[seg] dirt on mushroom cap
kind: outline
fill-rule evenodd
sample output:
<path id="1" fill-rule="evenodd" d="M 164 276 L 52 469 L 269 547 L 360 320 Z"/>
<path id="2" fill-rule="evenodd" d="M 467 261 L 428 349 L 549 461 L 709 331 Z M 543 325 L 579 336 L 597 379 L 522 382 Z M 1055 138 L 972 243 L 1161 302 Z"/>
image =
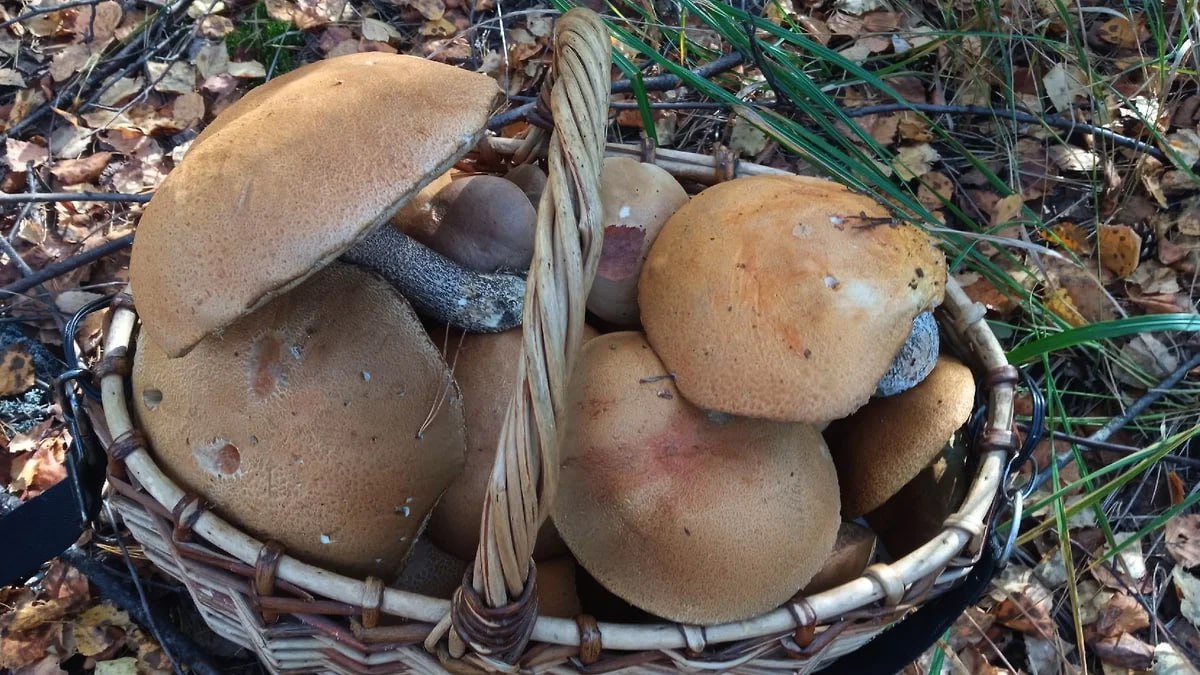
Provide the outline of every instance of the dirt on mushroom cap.
<path id="1" fill-rule="evenodd" d="M 497 83 L 487 76 L 413 57 L 362 52 L 310 64 L 260 86 L 225 111 L 198 137 L 185 158 L 161 185 L 141 219 L 131 261 L 131 286 L 150 337 L 172 356 L 184 354 L 205 335 L 223 327 L 291 287 L 344 252 L 473 146 L 501 94 Z"/>
<path id="2" fill-rule="evenodd" d="M 683 395 L 702 408 L 748 416 L 816 423 L 843 417 L 865 404 L 908 335 L 915 315 L 942 302 L 946 275 L 945 259 L 930 237 L 914 226 L 894 222 L 882 206 L 831 181 L 795 176 L 758 176 L 717 184 L 694 197 L 669 220 L 652 247 L 639 282 L 639 305 L 648 339 L 673 374 Z"/>
<path id="3" fill-rule="evenodd" d="M 836 475 L 824 441 L 811 425 L 739 418 L 718 422 L 680 397 L 662 364 L 639 332 L 606 334 L 585 344 L 572 379 L 558 494 L 552 515 L 561 535 L 583 567 L 610 591 L 632 604 L 664 618 L 690 623 L 709 624 L 747 618 L 781 605 L 816 573 L 831 552 L 840 520 Z"/>
<path id="4" fill-rule="evenodd" d="M 298 559 L 348 574 L 390 577 L 401 563 L 437 499 L 463 467 L 465 455 L 462 401 L 447 368 L 408 303 L 384 281 L 351 266 L 335 263 L 287 294 L 204 341 L 184 357 L 174 359 L 140 335 L 132 369 L 135 411 L 160 467 L 186 489 L 204 496 L 217 512 L 255 536 L 278 540 Z M 438 411 L 427 424 L 426 415 L 436 407 Z"/>

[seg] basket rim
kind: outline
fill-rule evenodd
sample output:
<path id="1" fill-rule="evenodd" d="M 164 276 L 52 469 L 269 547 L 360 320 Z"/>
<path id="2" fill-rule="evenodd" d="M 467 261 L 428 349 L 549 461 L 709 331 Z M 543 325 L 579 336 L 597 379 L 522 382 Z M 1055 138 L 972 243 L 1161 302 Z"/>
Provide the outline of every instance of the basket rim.
<path id="1" fill-rule="evenodd" d="M 941 306 L 957 336 L 974 355 L 978 368 L 987 372 L 988 413 L 975 475 L 959 509 L 946 520 L 941 533 L 907 555 L 888 563 L 875 563 L 854 580 L 815 595 L 795 597 L 782 606 L 749 619 L 700 627 L 663 620 L 653 624 L 597 622 L 604 649 L 618 651 L 684 649 L 790 633 L 804 626 L 817 626 L 882 601 L 899 612 L 908 587 L 932 576 L 936 585 L 948 565 L 971 566 L 976 554 L 958 557 L 974 548 L 977 553 L 987 532 L 987 520 L 997 499 L 1004 468 L 1012 446 L 1014 379 L 998 375 L 1012 369 L 994 334 L 984 320 L 985 308 L 971 300 L 952 277 L 947 278 L 945 302 Z M 210 511 L 205 511 L 157 466 L 144 440 L 118 458 L 152 499 L 182 520 L 187 520 L 206 543 L 249 565 L 255 565 L 266 545 Z M 370 596 L 367 581 L 343 576 L 283 554 L 277 568 L 277 578 L 324 597 L 356 606 L 377 606 L 386 614 L 436 625 L 449 619 L 451 601 L 385 587 L 380 602 Z M 706 184 L 755 175 L 797 175 L 787 171 L 721 156 L 610 142 L 606 147 L 606 156 L 632 156 L 652 161 L 676 176 Z M 114 444 L 137 435 L 125 395 L 126 373 L 101 365 L 102 409 Z M 127 359 L 138 318 L 132 302 L 118 303 L 104 338 L 104 359 Z M 533 629 L 532 641 L 571 646 L 581 645 L 581 627 L 575 620 L 539 615 Z M 512 154 L 520 140 L 486 136 L 485 142 L 498 154 Z M 949 573 L 944 581 L 952 584 L 961 574 Z"/>

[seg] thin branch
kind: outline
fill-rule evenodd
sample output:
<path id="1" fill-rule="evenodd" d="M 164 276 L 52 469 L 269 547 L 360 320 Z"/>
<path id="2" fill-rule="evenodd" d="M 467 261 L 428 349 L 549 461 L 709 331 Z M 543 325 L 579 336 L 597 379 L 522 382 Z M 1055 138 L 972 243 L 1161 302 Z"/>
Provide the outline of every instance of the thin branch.
<path id="1" fill-rule="evenodd" d="M 732 52 L 692 70 L 696 76 L 706 78 L 725 72 L 741 64 L 744 57 L 738 52 Z M 534 109 L 537 102 L 531 102 L 495 115 L 488 122 L 488 129 L 496 129 L 526 118 Z M 679 87 L 682 83 L 682 78 L 672 74 L 665 74 L 642 79 L 642 83 L 646 91 L 663 91 Z M 632 81 L 625 79 L 612 82 L 611 88 L 612 93 L 630 93 L 633 89 Z"/>
<path id="2" fill-rule="evenodd" d="M 47 14 L 67 9 L 84 6 L 98 4 L 104 0 L 77 0 L 77 1 L 51 6 L 43 7 L 29 11 L 14 18 L 6 21 L 0 22 L 0 29 L 8 28 L 10 26 Z"/>
<path id="3" fill-rule="evenodd" d="M 55 278 L 94 261 L 128 247 L 133 243 L 134 235 L 126 235 L 64 260 L 47 266 L 29 276 L 14 282 L 0 289 L 0 294 L 5 295 L 22 293 L 38 285 Z"/>
<path id="4" fill-rule="evenodd" d="M 81 202 L 85 201 L 145 203 L 150 200 L 152 194 L 132 194 L 89 192 L 58 192 L 56 193 L 0 193 L 0 204 L 35 202 Z"/>

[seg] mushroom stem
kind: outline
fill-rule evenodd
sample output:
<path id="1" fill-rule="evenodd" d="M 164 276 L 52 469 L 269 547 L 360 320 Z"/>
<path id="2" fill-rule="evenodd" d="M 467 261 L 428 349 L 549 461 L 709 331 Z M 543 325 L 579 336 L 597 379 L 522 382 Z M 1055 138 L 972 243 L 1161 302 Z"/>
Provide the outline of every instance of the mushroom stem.
<path id="1" fill-rule="evenodd" d="M 481 273 L 467 269 L 425 246 L 391 226 L 386 225 L 376 229 L 342 256 L 343 260 L 379 274 L 403 294 L 420 314 L 468 332 L 479 333 L 501 332 L 521 324 L 525 287 L 525 278 L 513 274 Z"/>

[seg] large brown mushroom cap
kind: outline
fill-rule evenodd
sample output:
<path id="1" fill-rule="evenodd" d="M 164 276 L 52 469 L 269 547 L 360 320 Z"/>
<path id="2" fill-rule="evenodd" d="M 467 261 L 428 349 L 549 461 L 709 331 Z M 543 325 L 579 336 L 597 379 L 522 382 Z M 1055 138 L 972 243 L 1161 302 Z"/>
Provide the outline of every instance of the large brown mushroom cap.
<path id="1" fill-rule="evenodd" d="M 854 522 L 844 521 L 839 528 L 833 550 L 820 570 L 800 592 L 804 595 L 814 595 L 847 583 L 860 576 L 870 563 L 875 553 L 877 539 L 876 534 L 869 529 Z"/>
<path id="2" fill-rule="evenodd" d="M 363 270 L 338 263 L 196 346 L 188 355 L 175 359 L 139 334 L 133 372 L 135 412 L 161 467 L 186 489 L 206 496 L 216 512 L 256 536 L 278 540 L 299 559 L 350 574 L 389 577 L 402 562 L 434 504 L 465 463 L 463 405 L 446 366 L 406 301 L 385 282 Z"/>
<path id="3" fill-rule="evenodd" d="M 283 293 L 351 247 L 376 226 L 387 220 L 408 198 L 445 171 L 474 145 L 501 93 L 493 78 L 418 58 L 377 53 L 359 53 L 313 63 L 264 84 L 227 109 L 196 140 L 186 157 L 161 185 L 141 219 L 131 261 L 131 285 L 149 336 L 172 357 L 185 353 L 201 339 Z"/>
<path id="4" fill-rule="evenodd" d="M 498 334 L 465 334 L 456 330 L 435 330 L 432 335 L 434 342 L 442 349 L 444 358 L 451 366 L 463 397 L 466 420 L 467 461 L 463 471 L 448 488 L 432 514 L 428 530 L 430 538 L 444 550 L 464 560 L 473 560 L 478 547 L 483 505 L 496 454 L 500 434 L 517 379 L 517 366 L 523 347 L 522 329 L 518 327 Z M 567 550 L 548 519 L 540 530 L 533 556 L 539 560 L 563 554 Z M 586 325 L 584 339 L 589 340 L 597 334 Z"/>
<path id="5" fill-rule="evenodd" d="M 600 189 L 603 210 L 604 238 L 596 275 L 587 300 L 587 308 L 603 320 L 622 327 L 636 327 L 639 323 L 637 287 L 643 265 L 652 244 L 671 215 L 689 200 L 686 191 L 670 173 L 654 164 L 643 163 L 629 157 L 611 157 L 604 160 Z"/>
<path id="6" fill-rule="evenodd" d="M 866 403 L 910 332 L 915 315 L 942 302 L 946 275 L 945 258 L 929 237 L 914 226 L 892 222 L 885 208 L 830 181 L 798 176 L 759 176 L 720 183 L 695 196 L 669 220 L 652 247 L 639 283 L 639 304 L 648 339 L 671 372 L 682 394 L 699 407 L 740 415 L 815 423 L 844 417 Z"/>
<path id="7" fill-rule="evenodd" d="M 928 377 L 919 385 L 893 397 L 874 399 L 855 414 L 831 424 L 825 431 L 836 466 L 841 487 L 843 515 L 848 518 L 860 516 L 880 506 L 929 465 L 969 417 L 974 404 L 975 386 L 971 370 L 954 358 L 943 355 Z"/>
<path id="8" fill-rule="evenodd" d="M 633 605 L 670 620 L 704 625 L 744 619 L 779 606 L 812 578 L 830 554 L 840 522 L 836 475 L 824 441 L 811 425 L 738 418 L 717 421 L 679 396 L 661 362 L 640 333 L 611 333 L 589 341 L 581 351 L 571 382 L 559 487 L 552 515 L 561 535 L 581 565 L 605 587 Z"/>
<path id="9" fill-rule="evenodd" d="M 973 476 L 968 472 L 966 443 L 952 442 L 927 466 L 894 495 L 880 506 L 864 516 L 892 558 L 898 558 L 909 554 L 933 538 L 944 529 L 946 519 L 961 506 Z"/>

